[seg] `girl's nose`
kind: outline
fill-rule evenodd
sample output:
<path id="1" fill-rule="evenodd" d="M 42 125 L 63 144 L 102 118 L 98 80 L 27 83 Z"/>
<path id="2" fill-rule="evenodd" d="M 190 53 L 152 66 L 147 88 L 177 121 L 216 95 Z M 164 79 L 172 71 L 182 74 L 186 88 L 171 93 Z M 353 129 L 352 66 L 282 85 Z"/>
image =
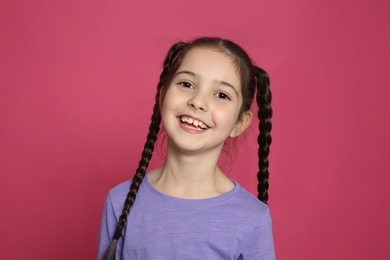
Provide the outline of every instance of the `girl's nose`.
<path id="1" fill-rule="evenodd" d="M 201 93 L 197 92 L 199 93 L 194 93 L 194 95 L 189 99 L 187 104 L 192 107 L 196 109 L 197 109 L 201 110 L 205 112 L 208 111 L 207 98 L 204 93 Z"/>

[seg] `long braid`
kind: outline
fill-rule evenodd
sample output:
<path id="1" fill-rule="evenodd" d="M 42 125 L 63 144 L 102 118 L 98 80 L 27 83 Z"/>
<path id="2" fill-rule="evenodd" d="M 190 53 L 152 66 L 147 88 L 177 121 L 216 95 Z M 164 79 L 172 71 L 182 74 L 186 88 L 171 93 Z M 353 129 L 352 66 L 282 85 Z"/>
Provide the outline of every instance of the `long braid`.
<path id="1" fill-rule="evenodd" d="M 160 96 L 162 87 L 169 83 L 170 79 L 170 72 L 177 56 L 180 51 L 184 48 L 186 44 L 182 42 L 179 42 L 171 47 L 164 62 L 163 71 L 160 76 L 160 80 L 157 86 L 157 92 L 155 98 L 155 103 L 147 137 L 142 156 L 137 169 L 125 201 L 121 216 L 119 217 L 113 239 L 104 256 L 104 260 L 115 260 L 116 248 L 117 242 L 122 235 L 123 229 L 127 220 L 128 215 L 133 204 L 136 198 L 136 195 L 143 180 L 150 160 L 152 156 L 157 135 L 160 129 L 161 118 L 160 111 Z"/>
<path id="2" fill-rule="evenodd" d="M 269 173 L 268 169 L 269 163 L 268 157 L 270 149 L 269 148 L 272 141 L 271 134 L 270 134 L 272 127 L 271 118 L 273 113 L 271 105 L 271 101 L 272 97 L 271 92 L 269 87 L 270 81 L 267 73 L 261 68 L 255 67 L 255 73 L 257 85 L 257 93 L 256 98 L 257 104 L 259 108 L 258 112 L 259 124 L 259 129 L 260 133 L 258 139 L 259 149 L 258 153 L 259 163 L 258 161 L 259 171 L 257 176 L 258 180 L 258 199 L 263 202 L 267 203 L 268 197 L 268 193 L 269 183 L 268 185 Z"/>

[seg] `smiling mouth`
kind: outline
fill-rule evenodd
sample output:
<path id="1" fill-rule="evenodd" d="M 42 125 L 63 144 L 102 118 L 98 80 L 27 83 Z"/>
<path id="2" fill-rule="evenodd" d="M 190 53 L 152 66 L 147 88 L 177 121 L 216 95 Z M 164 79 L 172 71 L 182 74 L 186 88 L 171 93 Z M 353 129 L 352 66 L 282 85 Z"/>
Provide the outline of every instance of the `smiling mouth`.
<path id="1" fill-rule="evenodd" d="M 188 117 L 184 116 L 181 116 L 180 118 L 180 122 L 188 126 L 190 126 L 195 129 L 200 130 L 205 130 L 209 128 L 206 124 L 201 121 Z"/>

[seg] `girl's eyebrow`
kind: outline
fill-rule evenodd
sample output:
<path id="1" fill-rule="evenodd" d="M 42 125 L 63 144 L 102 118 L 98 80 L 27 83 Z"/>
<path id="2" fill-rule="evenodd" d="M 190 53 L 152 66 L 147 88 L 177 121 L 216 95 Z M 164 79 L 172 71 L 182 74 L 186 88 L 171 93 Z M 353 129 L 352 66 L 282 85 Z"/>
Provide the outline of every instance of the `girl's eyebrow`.
<path id="1" fill-rule="evenodd" d="M 197 75 L 193 72 L 185 70 L 177 72 L 174 76 L 175 77 L 180 74 L 186 74 L 196 77 L 198 77 L 198 75 Z"/>
<path id="2" fill-rule="evenodd" d="M 218 84 L 226 86 L 232 88 L 238 97 L 238 92 L 236 88 L 231 84 L 225 81 L 219 80 L 214 80 L 214 82 L 218 83 Z M 175 77 L 180 74 L 187 74 L 194 77 L 200 77 L 195 73 L 190 71 L 185 70 L 177 72 L 174 76 Z"/>

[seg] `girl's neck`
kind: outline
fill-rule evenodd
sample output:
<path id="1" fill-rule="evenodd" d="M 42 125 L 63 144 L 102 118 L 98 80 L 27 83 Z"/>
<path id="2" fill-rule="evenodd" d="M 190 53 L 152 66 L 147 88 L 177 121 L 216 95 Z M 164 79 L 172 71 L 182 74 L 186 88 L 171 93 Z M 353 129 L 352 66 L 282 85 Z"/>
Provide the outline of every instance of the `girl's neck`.
<path id="1" fill-rule="evenodd" d="M 148 179 L 151 184 L 158 190 L 161 192 L 171 196 L 187 199 L 201 199 L 214 197 L 226 193 L 234 188 L 234 183 L 224 175 L 217 165 L 219 153 L 217 155 L 213 154 L 203 155 L 195 154 L 186 154 L 174 152 L 170 152 L 168 148 L 167 158 L 164 164 L 149 174 Z"/>

